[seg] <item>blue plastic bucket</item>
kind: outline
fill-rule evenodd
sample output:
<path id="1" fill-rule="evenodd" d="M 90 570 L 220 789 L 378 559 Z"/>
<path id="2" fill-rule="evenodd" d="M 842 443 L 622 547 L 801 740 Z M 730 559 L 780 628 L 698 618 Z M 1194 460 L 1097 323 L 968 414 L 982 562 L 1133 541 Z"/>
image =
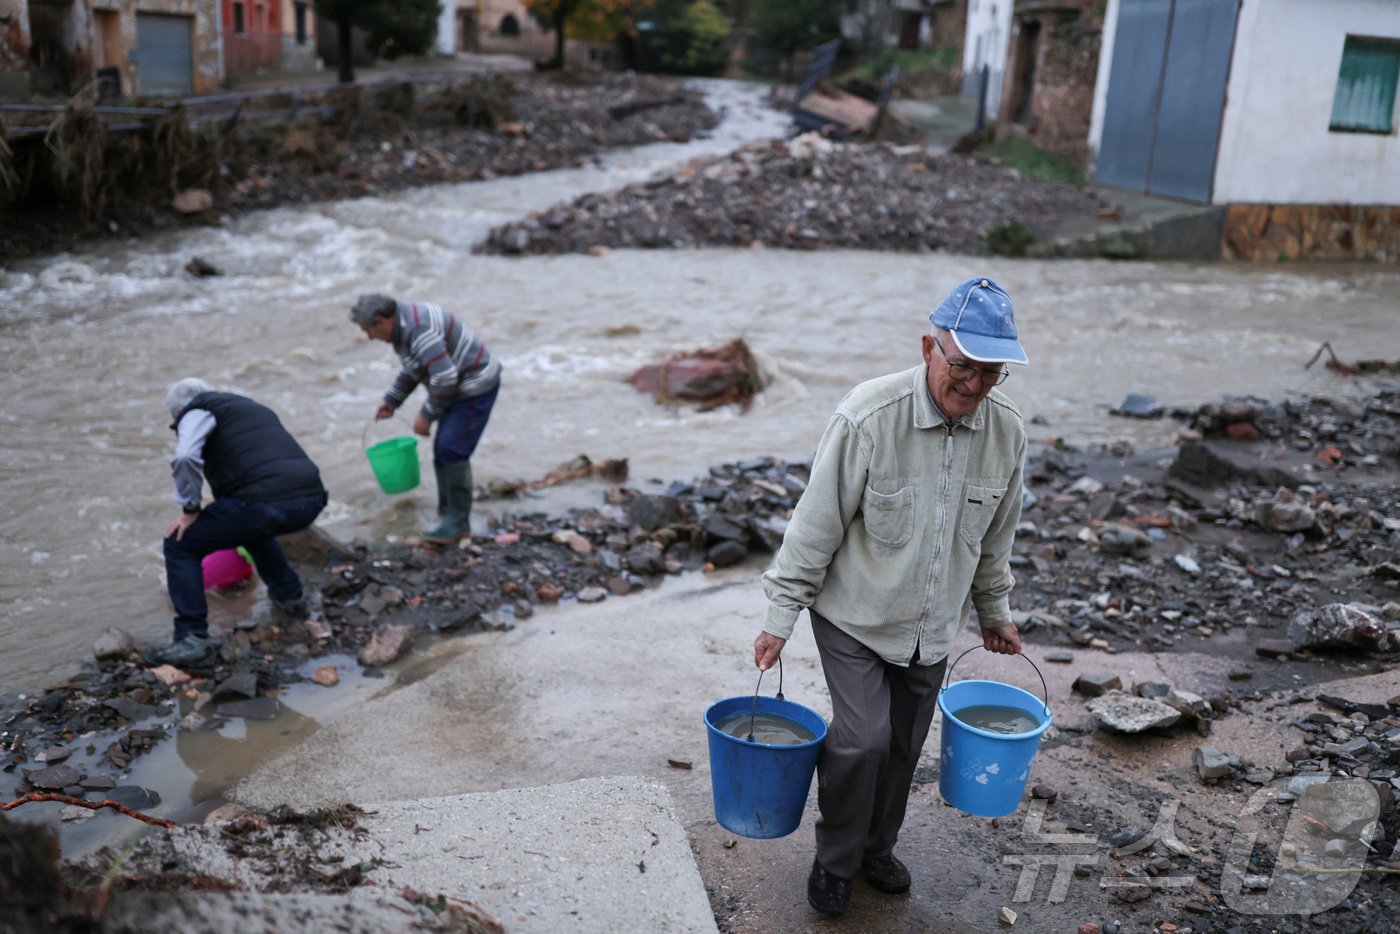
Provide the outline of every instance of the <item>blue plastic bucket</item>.
<path id="1" fill-rule="evenodd" d="M 778 838 L 792 833 L 800 824 L 827 724 L 819 714 L 808 708 L 781 698 L 781 694 L 776 698 L 747 696 L 734 697 L 714 702 L 703 716 L 708 732 L 712 787 L 716 820 L 731 832 L 755 839 Z M 716 726 L 738 713 L 752 711 L 788 719 L 812 733 L 814 740 L 794 745 L 768 745 L 729 735 Z"/>
<path id="2" fill-rule="evenodd" d="M 1012 813 L 1019 805 L 1029 776 L 1031 763 L 1042 735 L 1052 722 L 1047 695 L 1045 700 L 1014 686 L 988 680 L 964 680 L 945 685 L 937 698 L 942 717 L 939 783 L 941 795 L 947 803 L 968 814 L 985 817 L 999 817 Z M 994 705 L 1018 708 L 1036 720 L 1037 726 L 1029 731 L 1012 734 L 998 733 L 971 726 L 957 718 L 958 710 L 981 705 Z"/>

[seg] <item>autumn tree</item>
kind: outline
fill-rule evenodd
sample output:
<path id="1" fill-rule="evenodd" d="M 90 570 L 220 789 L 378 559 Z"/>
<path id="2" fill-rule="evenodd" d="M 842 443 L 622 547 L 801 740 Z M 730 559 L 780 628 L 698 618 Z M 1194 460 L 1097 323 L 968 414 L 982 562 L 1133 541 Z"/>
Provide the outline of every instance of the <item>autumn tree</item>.
<path id="1" fill-rule="evenodd" d="M 565 35 L 598 43 L 605 43 L 632 29 L 634 16 L 650 6 L 650 0 L 525 0 L 525 7 L 536 20 L 555 33 L 555 55 L 548 67 L 562 69 L 564 62 Z"/>
<path id="2" fill-rule="evenodd" d="M 367 34 L 366 46 L 373 54 L 392 60 L 402 55 L 422 54 L 430 49 L 435 41 L 438 20 L 442 10 L 441 0 L 314 0 L 314 7 L 317 14 L 336 23 L 339 64 L 338 80 L 346 83 L 355 81 L 353 65 L 352 28 L 359 28 Z"/>

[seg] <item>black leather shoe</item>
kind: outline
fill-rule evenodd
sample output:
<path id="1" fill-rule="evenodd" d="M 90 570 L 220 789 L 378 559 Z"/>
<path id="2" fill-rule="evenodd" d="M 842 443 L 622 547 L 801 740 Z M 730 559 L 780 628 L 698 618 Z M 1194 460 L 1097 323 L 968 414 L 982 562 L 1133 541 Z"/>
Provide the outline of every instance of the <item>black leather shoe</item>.
<path id="1" fill-rule="evenodd" d="M 825 915 L 838 915 L 844 912 L 847 908 L 851 891 L 851 881 L 834 876 L 823 869 L 818 861 L 814 860 L 813 866 L 808 880 L 807 895 L 810 906 Z"/>
<path id="2" fill-rule="evenodd" d="M 906 866 L 897 858 L 891 854 L 880 857 L 865 857 L 862 862 L 862 873 L 865 879 L 872 887 L 889 894 L 900 894 L 908 891 L 911 887 L 911 876 Z"/>

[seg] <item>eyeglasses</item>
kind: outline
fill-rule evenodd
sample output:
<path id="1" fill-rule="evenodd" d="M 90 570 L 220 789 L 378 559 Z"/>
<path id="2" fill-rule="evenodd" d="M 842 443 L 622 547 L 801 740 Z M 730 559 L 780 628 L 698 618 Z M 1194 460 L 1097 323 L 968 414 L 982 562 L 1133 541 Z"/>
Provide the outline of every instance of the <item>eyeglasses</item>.
<path id="1" fill-rule="evenodd" d="M 964 382 L 972 380 L 976 376 L 980 376 L 984 385 L 995 386 L 1004 383 L 1010 374 L 1005 366 L 985 369 L 969 365 L 967 362 L 955 363 L 949 358 L 937 338 L 933 338 L 934 342 L 947 363 L 950 375 L 955 381 Z"/>

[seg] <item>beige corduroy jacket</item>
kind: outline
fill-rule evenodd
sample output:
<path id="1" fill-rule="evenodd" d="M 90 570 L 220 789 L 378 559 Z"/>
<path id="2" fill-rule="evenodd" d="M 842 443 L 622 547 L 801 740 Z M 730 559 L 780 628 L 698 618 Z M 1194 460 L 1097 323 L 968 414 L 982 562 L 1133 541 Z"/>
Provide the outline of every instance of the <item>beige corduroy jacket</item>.
<path id="1" fill-rule="evenodd" d="M 971 415 L 950 427 L 933 405 L 927 385 L 927 365 L 871 380 L 854 388 L 839 405 L 817 447 L 809 485 L 795 509 L 774 564 L 762 577 L 769 605 L 764 631 L 784 639 L 790 638 L 801 610 L 810 607 L 889 662 L 908 666 L 918 646 L 918 664 L 932 665 L 946 656 L 969 609 L 975 607 L 981 627 L 990 628 L 1010 622 L 1008 595 L 1015 584 L 1009 566 L 1013 536 L 1020 517 L 1026 436 L 1019 411 L 995 388 Z"/>

